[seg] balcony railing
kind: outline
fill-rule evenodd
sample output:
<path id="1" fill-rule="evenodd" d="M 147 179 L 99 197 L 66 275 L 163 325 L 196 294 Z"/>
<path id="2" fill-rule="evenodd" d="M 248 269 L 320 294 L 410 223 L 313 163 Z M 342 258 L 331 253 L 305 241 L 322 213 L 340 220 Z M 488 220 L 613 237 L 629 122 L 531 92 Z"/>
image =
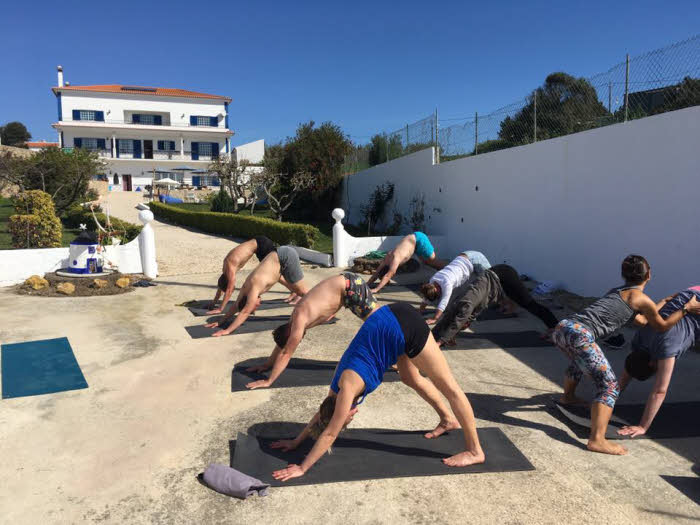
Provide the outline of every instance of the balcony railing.
<path id="1" fill-rule="evenodd" d="M 195 128 L 205 130 L 226 130 L 225 125 L 225 120 L 222 119 L 217 126 L 193 125 L 188 121 L 177 121 L 174 123 L 164 119 L 161 124 L 138 122 L 133 122 L 132 118 L 122 119 L 110 119 L 106 118 L 102 121 L 90 120 L 73 120 L 69 118 L 65 118 L 60 122 L 64 124 L 70 123 L 108 125 L 116 124 L 120 125 L 147 126 L 156 126 L 160 128 L 176 127 L 185 128 Z"/>
<path id="2" fill-rule="evenodd" d="M 178 151 L 154 150 L 152 158 L 147 158 L 142 150 L 140 157 L 137 157 L 136 160 L 168 160 L 191 161 L 193 160 L 191 151 L 185 150 L 183 155 Z M 92 151 L 98 154 L 99 158 L 109 158 L 134 159 L 133 152 L 120 152 L 118 157 L 113 153 L 111 149 L 93 149 Z M 200 154 L 198 159 L 194 161 L 210 161 L 215 157 L 211 155 L 202 155 Z M 66 151 L 72 151 L 73 148 L 62 148 Z"/>

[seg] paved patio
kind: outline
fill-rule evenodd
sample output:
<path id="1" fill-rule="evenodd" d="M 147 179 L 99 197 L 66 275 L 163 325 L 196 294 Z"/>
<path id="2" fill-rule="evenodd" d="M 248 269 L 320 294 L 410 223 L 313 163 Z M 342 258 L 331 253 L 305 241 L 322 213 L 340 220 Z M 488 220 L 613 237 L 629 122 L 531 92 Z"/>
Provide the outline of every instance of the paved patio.
<path id="1" fill-rule="evenodd" d="M 0 341 L 7 343 L 67 336 L 88 382 L 89 389 L 0 401 L 0 522 L 17 524 L 99 522 L 106 523 L 404 523 L 625 523 L 698 522 L 700 507 L 660 476 L 694 479 L 693 465 L 700 462 L 700 438 L 627 441 L 630 454 L 620 458 L 586 452 L 585 443 L 545 408 L 559 390 L 566 359 L 555 348 L 522 348 L 506 350 L 493 346 L 475 348 L 462 339 L 460 350 L 445 353 L 458 381 L 471 398 L 479 427 L 499 426 L 537 469 L 529 472 L 388 479 L 272 489 L 268 497 L 238 501 L 207 490 L 194 479 L 210 462 L 230 463 L 229 442 L 256 424 L 273 421 L 306 422 L 328 391 L 325 386 L 231 393 L 231 370 L 237 362 L 269 354 L 274 344 L 269 332 L 192 341 L 183 328 L 202 321 L 175 303 L 212 297 L 218 272 L 158 277 L 159 286 L 119 296 L 83 298 L 40 298 L 14 295 L 10 289 L 0 289 Z M 366 400 L 351 426 L 430 430 L 437 423 L 433 411 L 401 383 L 387 383 Z M 297 352 L 298 357 L 326 360 L 339 358 L 361 323 L 347 311 L 339 312 L 339 323 L 310 330 Z M 678 366 L 668 401 L 699 400 L 700 354 L 692 352 Z M 476 323 L 474 329 L 481 332 L 541 330 L 540 322 L 521 310 L 517 318 Z M 648 385 L 633 384 L 621 399 L 624 403 L 644 402 Z M 380 299 L 418 301 L 417 296 L 405 288 L 395 288 Z M 337 272 L 332 269 L 313 269 L 307 265 L 304 269 L 311 284 Z M 221 259 L 202 248 L 197 257 L 216 267 Z M 619 370 L 626 351 L 609 351 L 615 370 Z M 182 242 L 197 246 L 197 240 L 181 229 Z M 214 238 L 208 241 L 228 250 L 232 242 Z M 290 312 L 288 306 L 258 314 L 269 315 Z M 284 290 L 276 286 L 267 298 L 283 297 Z M 156 233 L 160 251 L 163 239 L 161 226 Z"/>

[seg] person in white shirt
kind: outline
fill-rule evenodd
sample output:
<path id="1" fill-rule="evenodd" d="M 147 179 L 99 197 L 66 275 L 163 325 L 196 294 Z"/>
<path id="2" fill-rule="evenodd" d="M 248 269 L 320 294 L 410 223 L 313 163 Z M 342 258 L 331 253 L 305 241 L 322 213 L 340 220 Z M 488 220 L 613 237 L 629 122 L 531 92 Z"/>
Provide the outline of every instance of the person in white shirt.
<path id="1" fill-rule="evenodd" d="M 420 289 L 421 295 L 429 302 L 433 303 L 437 302 L 436 311 L 432 319 L 426 320 L 429 325 L 436 323 L 447 307 L 454 289 L 459 287 L 466 283 L 473 272 L 474 268 L 465 251 L 459 255 L 441 270 L 434 274 L 428 283 L 424 283 Z M 420 310 L 424 311 L 427 305 L 425 300 L 421 305 Z"/>

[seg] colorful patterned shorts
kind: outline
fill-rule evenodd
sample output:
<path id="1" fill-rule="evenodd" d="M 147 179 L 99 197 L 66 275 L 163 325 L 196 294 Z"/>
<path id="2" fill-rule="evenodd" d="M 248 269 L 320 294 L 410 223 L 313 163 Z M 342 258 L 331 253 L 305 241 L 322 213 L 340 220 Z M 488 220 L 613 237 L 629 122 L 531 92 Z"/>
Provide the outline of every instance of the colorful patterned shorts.
<path id="1" fill-rule="evenodd" d="M 343 305 L 350 310 L 358 317 L 363 320 L 378 306 L 378 304 L 369 288 L 365 282 L 359 275 L 349 272 L 341 274 L 345 279 L 345 293 Z"/>

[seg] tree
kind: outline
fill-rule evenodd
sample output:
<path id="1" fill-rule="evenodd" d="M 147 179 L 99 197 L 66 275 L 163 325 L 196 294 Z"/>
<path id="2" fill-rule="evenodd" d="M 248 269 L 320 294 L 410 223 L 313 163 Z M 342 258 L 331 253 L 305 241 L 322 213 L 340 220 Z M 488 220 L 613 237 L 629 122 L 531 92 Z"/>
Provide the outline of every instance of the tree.
<path id="1" fill-rule="evenodd" d="M 598 99 L 594 88 L 585 78 L 576 78 L 561 71 L 548 75 L 543 86 L 537 88 L 528 98 L 527 104 L 512 117 L 506 117 L 500 124 L 499 138 L 514 146 L 533 142 L 535 99 L 537 106 L 537 140 L 542 140 L 598 127 L 602 119 L 610 119 L 610 114 L 605 107 Z"/>
<path id="2" fill-rule="evenodd" d="M 221 181 L 222 188 L 226 188 L 233 201 L 233 213 L 239 213 L 239 198 L 243 198 L 245 207 L 246 193 L 246 189 L 250 181 L 250 177 L 246 170 L 250 162 L 246 160 L 238 161 L 234 155 L 222 154 L 212 160 L 208 167 L 209 172 L 217 174 Z"/>
<path id="3" fill-rule="evenodd" d="M 0 128 L 0 141 L 3 145 L 27 148 L 26 142 L 32 138 L 26 127 L 20 122 L 15 121 L 6 124 L 6 125 Z"/>
<path id="4" fill-rule="evenodd" d="M 403 148 L 401 139 L 398 135 L 376 134 L 370 139 L 369 152 L 369 165 L 373 166 L 398 158 L 403 155 Z"/>
<path id="5" fill-rule="evenodd" d="M 304 171 L 299 171 L 292 174 L 283 173 L 286 160 L 285 155 L 286 148 L 279 145 L 266 149 L 263 163 L 264 167 L 262 171 L 251 174 L 250 186 L 262 189 L 268 200 L 269 207 L 279 221 L 283 221 L 283 215 L 290 207 L 298 195 L 303 191 L 309 190 L 315 183 L 316 179 L 312 174 Z"/>

